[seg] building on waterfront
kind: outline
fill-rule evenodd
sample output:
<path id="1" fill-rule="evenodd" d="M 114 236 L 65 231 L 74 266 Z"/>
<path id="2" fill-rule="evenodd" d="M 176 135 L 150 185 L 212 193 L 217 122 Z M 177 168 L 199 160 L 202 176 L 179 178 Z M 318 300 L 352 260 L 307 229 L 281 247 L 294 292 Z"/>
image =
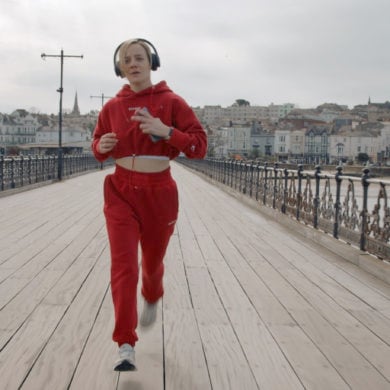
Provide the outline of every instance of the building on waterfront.
<path id="1" fill-rule="evenodd" d="M 268 106 L 252 106 L 249 104 L 240 105 L 236 103 L 228 107 L 224 108 L 219 105 L 212 106 L 208 105 L 202 108 L 194 108 L 194 111 L 200 121 L 206 126 L 230 126 L 230 122 L 243 125 L 252 123 L 254 121 L 262 121 L 266 119 L 276 122 L 284 117 L 294 109 L 294 105 L 290 103 L 279 105 L 272 104 Z"/>
<path id="2" fill-rule="evenodd" d="M 259 157 L 270 157 L 277 161 L 289 161 L 293 163 L 320 163 L 346 161 L 353 162 L 357 160 L 359 155 L 365 153 L 373 163 L 390 162 L 390 103 L 377 104 L 373 103 L 357 106 L 350 110 L 345 106 L 326 103 L 312 109 L 300 109 L 291 104 L 262 106 L 251 106 L 246 100 L 240 99 L 229 107 L 224 108 L 219 105 L 194 108 L 194 111 L 203 124 L 208 133 L 209 149 L 209 156 L 226 158 L 239 157 L 251 159 Z M 58 115 L 31 114 L 24 110 L 17 110 L 10 114 L 0 114 L 0 153 L 18 153 L 18 147 L 25 153 L 54 153 L 58 145 Z M 62 142 L 65 152 L 81 151 L 90 152 L 91 135 L 96 123 L 98 111 L 81 116 L 76 91 L 72 110 L 68 110 L 63 114 Z M 376 119 L 370 122 L 368 117 Z"/>
<path id="3" fill-rule="evenodd" d="M 4 114 L 0 114 L 0 154 L 14 153 L 12 149 L 17 145 L 30 143 L 34 143 L 36 139 L 36 132 L 41 125 L 40 124 L 37 118 L 25 110 L 17 109 L 11 115 Z"/>
<path id="4" fill-rule="evenodd" d="M 329 138 L 329 157 L 331 163 L 338 164 L 341 162 L 352 162 L 361 154 L 365 154 L 369 157 L 370 161 L 377 161 L 377 158 L 380 148 L 381 139 L 379 131 L 358 129 L 353 129 L 345 125 L 337 134 L 332 134 Z"/>
<path id="5" fill-rule="evenodd" d="M 329 129 L 324 126 L 314 126 L 306 130 L 305 137 L 305 163 L 324 164 L 328 164 L 329 160 L 329 149 L 328 151 L 329 143 Z"/>
<path id="6" fill-rule="evenodd" d="M 227 136 L 227 151 L 228 155 L 232 156 L 243 157 L 249 157 L 251 150 L 251 127 L 229 127 L 225 128 Z"/>
<path id="7" fill-rule="evenodd" d="M 275 137 L 274 133 L 266 130 L 264 128 L 261 124 L 254 122 L 252 126 L 251 137 L 251 144 L 252 150 L 251 155 L 256 158 L 258 157 L 262 158 L 266 157 L 267 158 L 274 155 L 275 146 L 275 140 L 274 142 Z"/>
<path id="8" fill-rule="evenodd" d="M 390 121 L 388 122 L 384 122 L 383 125 L 384 126 L 381 130 L 380 139 L 380 146 L 378 156 L 378 160 L 382 163 L 390 164 Z"/>
<path id="9" fill-rule="evenodd" d="M 53 115 L 33 114 L 19 108 L 9 115 L 5 114 L 0 114 L 0 154 L 39 154 L 54 153 L 58 150 L 59 138 L 59 120 L 57 115 Z M 77 91 L 76 91 L 73 109 L 69 114 L 64 113 L 62 123 L 62 144 L 65 153 L 76 152 L 90 152 L 90 147 L 91 135 L 97 119 L 97 113 L 90 113 L 86 115 L 81 115 L 78 103 Z"/>

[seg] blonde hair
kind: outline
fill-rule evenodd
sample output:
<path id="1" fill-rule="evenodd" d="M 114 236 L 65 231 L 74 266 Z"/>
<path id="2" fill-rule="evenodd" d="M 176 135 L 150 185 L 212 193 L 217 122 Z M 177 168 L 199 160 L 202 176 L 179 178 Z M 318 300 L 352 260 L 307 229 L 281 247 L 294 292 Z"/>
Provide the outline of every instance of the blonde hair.
<path id="1" fill-rule="evenodd" d="M 138 39 L 131 39 L 122 43 L 119 50 L 119 69 L 123 75 L 122 66 L 125 62 L 125 57 L 127 50 L 130 46 L 134 44 L 138 44 L 143 47 L 147 55 L 148 60 L 150 65 L 152 65 L 152 53 L 150 48 L 147 43 L 142 40 Z"/>

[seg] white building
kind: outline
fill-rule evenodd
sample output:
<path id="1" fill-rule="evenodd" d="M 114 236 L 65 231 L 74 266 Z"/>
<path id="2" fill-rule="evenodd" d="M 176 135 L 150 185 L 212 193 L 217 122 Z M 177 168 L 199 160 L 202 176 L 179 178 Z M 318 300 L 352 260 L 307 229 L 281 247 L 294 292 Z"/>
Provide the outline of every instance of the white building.
<path id="1" fill-rule="evenodd" d="M 203 109 L 203 115 L 201 115 L 199 110 L 197 110 L 199 115 L 205 123 L 209 125 L 213 125 L 220 124 L 222 121 L 224 116 L 224 112 L 222 107 L 218 105 L 216 106 L 205 106 Z"/>
<path id="2" fill-rule="evenodd" d="M 376 162 L 378 153 L 381 149 L 381 137 L 375 136 L 358 131 L 352 131 L 329 136 L 329 153 L 330 161 L 338 162 L 343 159 L 353 161 L 357 158 L 360 153 L 364 153 L 368 155 L 371 161 Z"/>
<path id="3" fill-rule="evenodd" d="M 388 160 L 390 157 L 390 122 L 383 122 L 384 126 L 381 130 L 380 141 L 380 148 L 379 152 L 382 152 L 383 156 L 384 157 Z"/>
<path id="4" fill-rule="evenodd" d="M 257 121 L 269 117 L 269 111 L 267 107 L 245 105 L 241 106 L 235 105 L 222 109 L 224 110 L 224 117 L 226 122 L 231 121 L 235 123 L 239 122 L 248 123 L 253 121 Z"/>
<path id="5" fill-rule="evenodd" d="M 218 105 L 216 106 L 206 106 L 203 108 L 199 108 L 194 109 L 197 116 L 203 123 L 208 125 L 225 126 L 231 123 L 236 123 L 247 124 L 256 121 L 261 121 L 265 119 L 270 119 L 275 121 L 286 116 L 289 112 L 293 110 L 294 106 L 293 104 L 288 103 L 281 105 L 259 106 L 243 105 L 233 104 L 232 106 L 224 108 Z"/>
<path id="6" fill-rule="evenodd" d="M 276 130 L 274 136 L 275 134 L 274 141 L 274 152 L 277 157 L 278 161 L 279 160 L 287 159 L 290 153 L 290 143 L 291 131 L 289 130 Z"/>
<path id="7" fill-rule="evenodd" d="M 298 130 L 294 130 L 290 132 L 290 143 L 289 147 L 290 155 L 292 159 L 299 159 L 299 158 L 304 156 L 305 148 L 305 135 L 306 129 L 300 129 Z"/>
<path id="8" fill-rule="evenodd" d="M 209 135 L 208 140 L 209 145 L 213 148 L 215 157 L 228 157 L 228 128 L 218 128 L 212 131 L 212 135 Z"/>
<path id="9" fill-rule="evenodd" d="M 272 102 L 268 107 L 269 114 L 269 118 L 276 121 L 282 118 L 283 118 L 290 112 L 294 109 L 294 105 L 290 103 L 288 103 L 281 105 L 274 105 Z"/>
<path id="10" fill-rule="evenodd" d="M 0 114 L 0 144 L 2 148 L 7 148 L 7 147 L 35 142 L 36 132 L 40 125 L 37 119 L 24 110 L 16 110 L 10 115 L 4 114 Z"/>
<path id="11" fill-rule="evenodd" d="M 248 156 L 252 149 L 251 142 L 251 127 L 229 127 L 224 129 L 227 133 L 227 151 L 229 155 L 233 155 Z"/>

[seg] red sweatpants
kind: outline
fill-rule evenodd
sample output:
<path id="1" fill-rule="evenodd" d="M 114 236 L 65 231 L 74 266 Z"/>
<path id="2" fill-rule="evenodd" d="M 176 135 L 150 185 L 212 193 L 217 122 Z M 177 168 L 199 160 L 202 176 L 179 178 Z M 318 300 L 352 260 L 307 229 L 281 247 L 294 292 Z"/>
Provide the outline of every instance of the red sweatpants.
<path id="1" fill-rule="evenodd" d="M 107 176 L 104 183 L 104 211 L 111 253 L 111 288 L 115 314 L 115 327 L 113 333 L 113 340 L 119 344 L 127 343 L 134 346 L 138 338 L 136 330 L 138 320 L 137 313 L 137 288 L 139 272 L 138 265 L 138 248 L 140 243 L 142 256 L 142 287 L 141 292 L 147 302 L 153 303 L 163 296 L 163 278 L 164 268 L 163 259 L 178 216 L 178 196 L 176 184 L 170 173 L 170 169 L 156 173 L 141 173 L 127 170 L 117 165 L 114 173 Z"/>

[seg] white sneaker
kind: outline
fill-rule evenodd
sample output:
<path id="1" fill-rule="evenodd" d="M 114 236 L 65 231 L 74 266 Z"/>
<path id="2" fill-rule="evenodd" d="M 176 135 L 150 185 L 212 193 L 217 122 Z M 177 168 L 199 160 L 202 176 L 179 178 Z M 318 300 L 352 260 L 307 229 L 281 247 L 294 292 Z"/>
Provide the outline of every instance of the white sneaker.
<path id="1" fill-rule="evenodd" d="M 145 300 L 144 299 L 144 304 L 142 314 L 141 314 L 139 322 L 142 327 L 146 327 L 150 326 L 155 322 L 157 315 L 157 307 L 158 303 L 157 302 L 153 303 L 149 303 Z"/>
<path id="2" fill-rule="evenodd" d="M 119 349 L 119 356 L 120 358 L 116 361 L 114 367 L 112 368 L 116 371 L 136 371 L 135 358 L 135 352 L 134 348 L 130 345 L 125 343 L 126 344 L 121 345 Z"/>

